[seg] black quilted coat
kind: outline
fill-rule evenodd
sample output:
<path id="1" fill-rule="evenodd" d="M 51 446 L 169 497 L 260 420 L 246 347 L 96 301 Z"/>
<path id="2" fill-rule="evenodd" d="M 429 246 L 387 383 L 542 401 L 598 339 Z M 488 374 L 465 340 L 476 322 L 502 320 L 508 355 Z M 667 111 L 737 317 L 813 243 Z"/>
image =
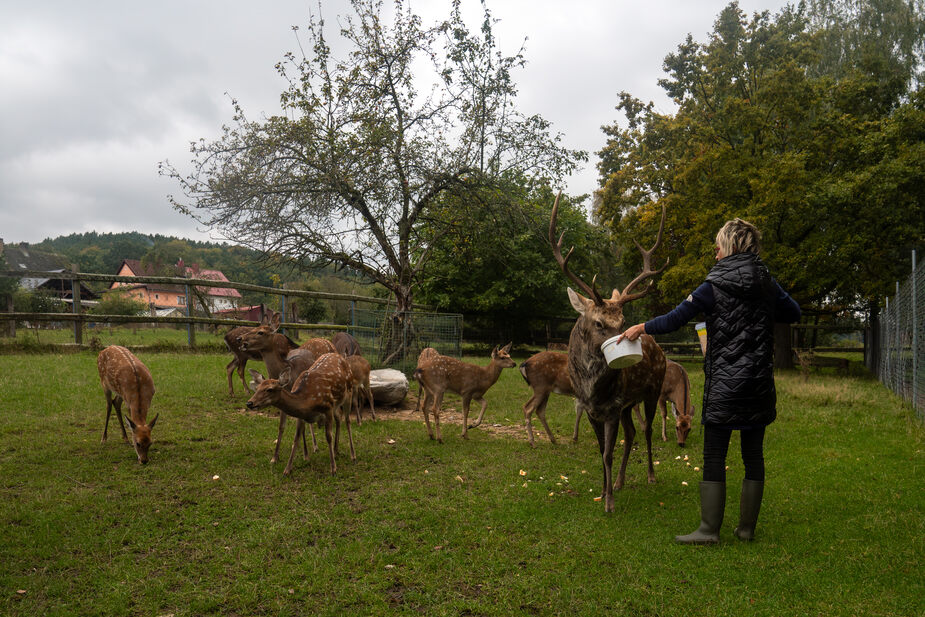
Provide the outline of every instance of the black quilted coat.
<path id="1" fill-rule="evenodd" d="M 714 310 L 706 316 L 708 342 L 704 363 L 705 377 L 703 412 L 703 424 L 720 425 L 732 428 L 750 428 L 769 424 L 776 418 L 776 393 L 773 376 L 774 318 L 777 289 L 767 269 L 758 256 L 750 253 L 738 253 L 721 259 L 712 269 L 705 280 L 712 285 L 715 302 Z"/>

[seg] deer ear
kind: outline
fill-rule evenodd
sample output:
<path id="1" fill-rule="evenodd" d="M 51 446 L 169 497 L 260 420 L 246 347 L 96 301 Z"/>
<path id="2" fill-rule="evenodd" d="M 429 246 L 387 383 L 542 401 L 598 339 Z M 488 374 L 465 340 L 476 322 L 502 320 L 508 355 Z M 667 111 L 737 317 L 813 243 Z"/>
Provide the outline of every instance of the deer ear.
<path id="1" fill-rule="evenodd" d="M 132 431 L 136 430 L 137 426 L 132 420 L 130 416 L 126 415 L 126 419 L 132 430 Z"/>
<path id="2" fill-rule="evenodd" d="M 512 346 L 512 341 L 502 348 L 502 351 L 509 354 Z"/>
<path id="3" fill-rule="evenodd" d="M 149 429 L 153 429 L 157 420 L 159 416 L 159 412 L 158 414 L 156 414 L 154 418 L 149 425 L 148 424 Z"/>
<path id="4" fill-rule="evenodd" d="M 264 381 L 264 377 L 261 373 L 254 369 L 248 369 L 255 383 L 259 384 Z"/>
<path id="5" fill-rule="evenodd" d="M 612 294 L 610 300 L 612 301 L 616 301 L 620 299 L 621 295 L 620 291 L 617 289 L 613 289 Z"/>
<path id="6" fill-rule="evenodd" d="M 282 319 L 281 313 L 274 313 L 271 319 L 270 325 L 274 332 L 278 330 L 280 326 L 281 322 L 281 317 Z"/>
<path id="7" fill-rule="evenodd" d="M 281 371 L 278 377 L 278 380 L 281 385 L 289 385 L 292 380 L 291 372 L 291 367 L 288 367 Z"/>
<path id="8" fill-rule="evenodd" d="M 567 288 L 569 299 L 573 307 L 578 313 L 583 315 L 590 307 L 593 301 L 576 292 L 570 288 Z"/>

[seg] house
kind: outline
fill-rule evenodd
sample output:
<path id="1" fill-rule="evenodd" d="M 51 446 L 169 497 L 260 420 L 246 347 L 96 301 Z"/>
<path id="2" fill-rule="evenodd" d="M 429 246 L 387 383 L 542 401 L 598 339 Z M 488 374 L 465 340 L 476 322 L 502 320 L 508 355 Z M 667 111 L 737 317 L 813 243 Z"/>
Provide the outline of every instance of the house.
<path id="1" fill-rule="evenodd" d="M 157 309 L 180 308 L 185 312 L 187 303 L 186 288 L 182 286 L 156 283 L 136 283 L 114 282 L 109 289 L 125 288 L 130 295 Z M 206 300 L 210 312 L 236 308 L 242 297 L 238 290 L 230 288 L 200 287 L 196 288 Z M 124 259 L 117 274 L 121 276 L 164 276 L 151 266 L 145 267 L 140 260 Z M 190 278 L 227 282 L 228 280 L 220 270 L 199 270 L 197 266 L 185 267 L 181 259 L 177 265 L 177 271 Z"/>
<path id="2" fill-rule="evenodd" d="M 34 250 L 25 242 L 13 245 L 5 245 L 0 238 L 0 249 L 10 270 L 22 270 L 46 272 L 73 272 L 66 257 L 57 254 Z M 20 286 L 29 291 L 43 291 L 66 303 L 71 303 L 73 298 L 73 286 L 71 280 L 66 279 L 39 277 L 21 277 Z M 91 303 L 99 298 L 99 295 L 80 283 L 80 294 L 81 302 L 85 301 Z"/>

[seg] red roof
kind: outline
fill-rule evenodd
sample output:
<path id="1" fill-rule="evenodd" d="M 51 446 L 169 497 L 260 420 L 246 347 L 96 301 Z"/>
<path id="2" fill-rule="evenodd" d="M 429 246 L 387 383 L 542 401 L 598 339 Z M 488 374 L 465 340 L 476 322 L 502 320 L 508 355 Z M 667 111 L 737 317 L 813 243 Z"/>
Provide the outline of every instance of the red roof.
<path id="1" fill-rule="evenodd" d="M 220 270 L 202 270 L 196 271 L 192 268 L 186 266 L 185 271 L 188 277 L 213 281 L 230 282 Z M 143 267 L 141 260 L 129 259 L 122 260 L 130 269 L 135 276 L 157 276 L 159 275 L 149 263 L 147 268 Z M 230 288 L 202 287 L 197 287 L 200 292 L 210 296 L 236 298 L 241 298 L 242 296 L 238 290 Z M 139 286 L 147 287 L 152 290 L 157 289 L 167 291 L 175 290 L 175 286 L 170 286 L 143 284 Z"/>

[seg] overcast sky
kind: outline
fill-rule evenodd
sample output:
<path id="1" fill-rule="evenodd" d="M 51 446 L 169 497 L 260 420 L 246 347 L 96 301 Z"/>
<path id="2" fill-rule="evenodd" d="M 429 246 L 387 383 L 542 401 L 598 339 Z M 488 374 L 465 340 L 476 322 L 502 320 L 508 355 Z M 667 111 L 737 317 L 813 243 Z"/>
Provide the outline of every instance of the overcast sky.
<path id="1" fill-rule="evenodd" d="M 189 142 L 202 138 L 213 140 L 232 116 L 229 94 L 239 100 L 250 119 L 279 111 L 278 98 L 285 85 L 273 66 L 298 45 L 291 26 L 304 24 L 319 7 L 317 0 L 170 0 L 0 1 L 0 238 L 7 242 L 38 242 L 46 238 L 88 231 L 157 233 L 198 240 L 222 239 L 171 208 L 166 195 L 179 193 L 176 183 L 157 174 L 158 161 L 168 160 L 182 171 L 190 170 Z M 526 67 L 514 75 L 520 89 L 519 108 L 526 114 L 541 114 L 565 137 L 566 146 L 590 152 L 590 161 L 562 187 L 572 194 L 589 193 L 597 186 L 596 153 L 605 144 L 601 126 L 617 121 L 617 95 L 622 89 L 668 113 L 674 109 L 657 84 L 665 55 L 675 50 L 688 33 L 703 42 L 725 0 L 488 0 L 489 9 L 500 21 L 494 32 L 503 51 L 512 54 L 526 38 Z M 449 0 L 409 0 L 409 4 L 429 22 L 448 14 Z M 739 0 L 747 14 L 763 10 L 778 12 L 784 0 Z M 350 6 L 346 0 L 323 0 L 321 13 L 330 24 Z M 462 0 L 477 26 L 478 0 Z"/>

